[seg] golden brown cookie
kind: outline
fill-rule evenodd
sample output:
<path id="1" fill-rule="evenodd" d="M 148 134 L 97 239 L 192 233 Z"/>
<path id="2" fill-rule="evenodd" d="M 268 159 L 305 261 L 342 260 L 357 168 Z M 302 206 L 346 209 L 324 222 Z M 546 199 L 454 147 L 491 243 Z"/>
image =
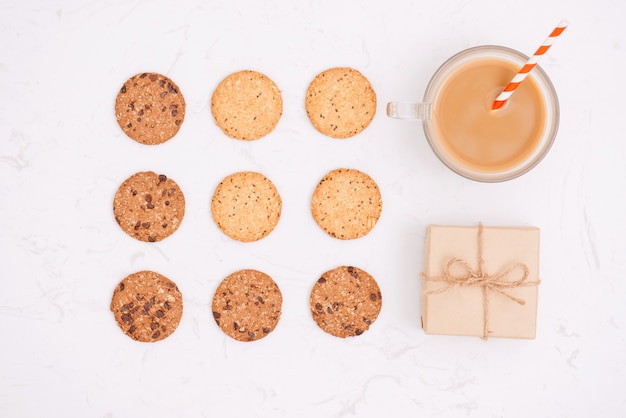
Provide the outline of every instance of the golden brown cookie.
<path id="1" fill-rule="evenodd" d="M 184 120 L 186 107 L 184 98 L 178 87 L 172 80 L 165 76 L 157 73 L 142 73 L 133 76 L 123 84 L 117 96 L 115 104 L 115 111 L 118 124 L 129 137 L 142 144 L 151 145 L 161 144 L 175 136 Z"/>
<path id="2" fill-rule="evenodd" d="M 141 241 L 154 242 L 162 240 L 175 232 L 181 224 L 185 211 L 185 197 L 176 182 L 164 175 L 151 172 L 139 172 L 128 178 L 121 184 L 114 197 L 113 208 L 115 219 L 125 233 Z"/>
<path id="3" fill-rule="evenodd" d="M 312 196 L 311 209 L 313 217 L 319 226 L 332 237 L 345 240 L 358 238 L 368 234 L 376 224 L 382 212 L 382 198 L 378 187 L 374 180 L 366 174 L 354 169 L 337 169 L 330 172 L 319 182 Z"/>
<path id="4" fill-rule="evenodd" d="M 127 335 L 136 340 L 144 342 L 152 342 L 164 339 L 175 331 L 182 317 L 183 305 L 182 295 L 174 282 L 158 273 L 151 271 L 141 271 L 129 275 L 118 284 L 114 291 L 110 307 L 119 326 Z"/>
<path id="5" fill-rule="evenodd" d="M 382 296 L 378 284 L 370 274 L 356 267 L 342 266 L 324 273 L 317 281 L 313 287 L 310 297 L 310 307 L 313 318 L 320 328 L 330 334 L 342 338 L 360 335 L 367 330 L 379 315 L 382 305 Z"/>
<path id="6" fill-rule="evenodd" d="M 254 71 L 246 70 L 231 74 L 221 81 L 213 94 L 211 102 L 211 109 L 216 123 L 228 137 L 243 140 L 256 140 L 270 133 L 276 126 L 282 114 L 282 98 L 281 93 L 276 84 L 264 74 Z"/>
<path id="7" fill-rule="evenodd" d="M 306 93 L 305 108 L 308 116 L 314 127 L 323 134 L 331 137 L 341 139 L 351 137 L 361 132 L 370 124 L 376 113 L 376 94 L 368 79 L 355 69 L 343 67 L 329 69 L 317 75 L 310 84 Z"/>
<path id="8" fill-rule="evenodd" d="M 282 302 L 282 295 L 279 288 L 270 276 L 262 272 L 248 269 L 235 272 L 224 279 L 215 291 L 212 303 L 212 310 L 215 321 L 224 333 L 237 340 L 246 342 L 261 339 L 274 330 L 281 316 Z"/>
<path id="9" fill-rule="evenodd" d="M 211 208 L 213 219 L 220 229 L 228 236 L 238 241 L 247 242 L 259 240 L 269 234 L 276 226 L 281 216 L 282 200 L 274 184 L 262 174 L 254 172 L 239 172 L 228 176 L 218 185 L 212 197 Z"/>

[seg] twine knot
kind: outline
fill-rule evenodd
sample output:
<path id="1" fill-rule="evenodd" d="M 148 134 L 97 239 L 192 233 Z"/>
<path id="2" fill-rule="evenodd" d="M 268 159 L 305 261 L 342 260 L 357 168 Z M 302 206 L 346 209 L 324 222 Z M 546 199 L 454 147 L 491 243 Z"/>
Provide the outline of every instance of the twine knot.
<path id="1" fill-rule="evenodd" d="M 525 305 L 525 301 L 508 293 L 506 289 L 538 285 L 541 281 L 528 281 L 529 271 L 527 266 L 522 263 L 514 263 L 494 275 L 490 275 L 485 271 L 482 248 L 483 234 L 483 226 L 479 223 L 478 232 L 478 269 L 473 269 L 466 260 L 458 258 L 451 258 L 444 267 L 443 272 L 440 276 L 430 277 L 422 273 L 422 280 L 433 282 L 443 282 L 447 284 L 441 288 L 424 292 L 425 296 L 444 293 L 456 287 L 471 286 L 481 287 L 483 296 L 483 339 L 488 339 L 489 295 L 491 291 L 496 292 L 512 301 L 521 305 Z"/>

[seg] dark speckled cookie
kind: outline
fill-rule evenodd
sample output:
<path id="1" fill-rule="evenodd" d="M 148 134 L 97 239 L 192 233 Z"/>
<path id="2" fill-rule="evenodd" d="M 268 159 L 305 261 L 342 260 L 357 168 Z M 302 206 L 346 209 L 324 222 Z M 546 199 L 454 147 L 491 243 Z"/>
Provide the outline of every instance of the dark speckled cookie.
<path id="1" fill-rule="evenodd" d="M 230 275 L 223 280 L 215 291 L 212 303 L 212 310 L 215 321 L 224 333 L 237 340 L 246 342 L 260 339 L 266 336 L 275 329 L 280 318 L 282 307 L 282 293 L 270 276 L 257 270 L 240 270 Z"/>
<path id="2" fill-rule="evenodd" d="M 283 108 L 281 93 L 277 86 L 270 78 L 263 74 L 255 71 L 246 70 L 231 74 L 220 83 L 213 94 L 211 102 L 211 109 L 216 123 L 226 135 L 232 138 L 243 140 L 256 140 L 270 133 L 276 126 L 282 114 Z"/>
<path id="3" fill-rule="evenodd" d="M 141 241 L 157 242 L 173 234 L 181 224 L 185 211 L 185 198 L 177 183 L 163 174 L 158 175 L 153 172 L 139 172 L 124 181 L 115 194 L 113 208 L 115 219 L 125 233 Z"/>
<path id="4" fill-rule="evenodd" d="M 184 120 L 186 107 L 184 98 L 178 87 L 172 80 L 165 76 L 157 73 L 142 73 L 133 76 L 123 84 L 117 96 L 115 104 L 115 112 L 118 124 L 129 137 L 142 144 L 151 145 L 161 144 L 175 136 Z"/>
<path id="5" fill-rule="evenodd" d="M 142 271 L 132 274 L 123 279 L 115 288 L 111 302 L 110 307 L 119 326 L 125 334 L 138 341 L 147 342 L 155 342 L 166 338 L 175 331 L 182 317 L 183 305 L 182 295 L 174 282 L 158 273 L 151 271 Z"/>
<path id="6" fill-rule="evenodd" d="M 376 95 L 372 86 L 365 76 L 355 69 L 343 67 L 329 69 L 317 75 L 310 84 L 306 93 L 305 108 L 308 116 L 315 129 L 327 136 L 340 139 L 351 137 L 361 132 L 370 124 L 376 113 Z"/>
<path id="7" fill-rule="evenodd" d="M 374 278 L 366 272 L 356 267 L 342 266 L 324 273 L 317 281 L 313 287 L 310 297 L 310 309 L 314 320 L 321 329 L 332 335 L 343 338 L 351 336 L 357 336 L 368 330 L 371 324 L 378 318 L 382 305 L 382 296 L 378 285 Z"/>
<path id="8" fill-rule="evenodd" d="M 368 234 L 376 224 L 382 212 L 382 199 L 378 186 L 370 176 L 358 170 L 345 168 L 331 171 L 319 182 L 312 196 L 311 209 L 313 217 L 318 225 L 332 237 L 345 240 L 358 238 Z"/>

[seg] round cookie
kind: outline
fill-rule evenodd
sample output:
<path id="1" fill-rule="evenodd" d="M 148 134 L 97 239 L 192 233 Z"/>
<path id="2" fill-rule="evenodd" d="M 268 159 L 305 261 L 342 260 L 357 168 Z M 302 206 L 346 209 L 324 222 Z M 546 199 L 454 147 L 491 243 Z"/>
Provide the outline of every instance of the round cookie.
<path id="1" fill-rule="evenodd" d="M 368 79 L 355 69 L 343 67 L 329 69 L 317 75 L 310 84 L 306 93 L 305 108 L 308 116 L 316 130 L 325 135 L 339 139 L 351 137 L 361 132 L 370 124 L 376 113 L 376 94 Z"/>
<path id="2" fill-rule="evenodd" d="M 166 338 L 175 331 L 182 317 L 183 305 L 182 295 L 174 282 L 158 273 L 151 271 L 141 271 L 129 275 L 118 284 L 114 291 L 110 307 L 119 326 L 125 334 L 138 341 L 147 342 L 155 342 Z"/>
<path id="3" fill-rule="evenodd" d="M 215 222 L 224 233 L 233 239 L 244 242 L 249 242 L 259 240 L 269 234 L 276 226 L 280 218 L 282 206 L 282 200 L 274 184 L 262 174 L 254 172 L 239 172 L 228 176 L 217 186 L 212 198 L 211 205 L 212 216 Z"/>
<path id="4" fill-rule="evenodd" d="M 185 211 L 185 198 L 177 183 L 163 174 L 158 175 L 153 172 L 139 172 L 126 179 L 120 186 L 115 195 L 113 203 L 113 208 L 115 219 L 125 233 L 136 239 L 147 242 L 157 242 L 173 234 L 181 224 Z"/>
<path id="5" fill-rule="evenodd" d="M 124 83 L 116 97 L 115 112 L 118 123 L 127 136 L 140 143 L 148 145 L 160 144 L 172 138 L 179 130 L 184 120 L 186 107 L 184 98 L 178 87 L 172 80 L 165 76 L 157 73 L 142 73 L 133 76 Z"/>
<path id="6" fill-rule="evenodd" d="M 382 198 L 378 187 L 374 180 L 366 174 L 354 169 L 337 169 L 328 173 L 318 184 L 312 196 L 311 207 L 313 218 L 320 227 L 331 236 L 342 240 L 355 239 L 367 235 L 376 224 L 382 212 Z"/>
<path id="7" fill-rule="evenodd" d="M 359 268 L 348 266 L 342 266 L 324 273 L 313 286 L 310 297 L 310 307 L 313 318 L 319 327 L 327 333 L 342 338 L 360 335 L 367 330 L 377 318 L 382 306 L 382 296 L 378 284 L 372 276 Z"/>
<path id="8" fill-rule="evenodd" d="M 243 140 L 256 140 L 270 133 L 276 126 L 282 114 L 283 106 L 281 93 L 276 84 L 264 74 L 250 70 L 246 70 L 231 74 L 221 81 L 214 92 L 211 102 L 211 109 L 216 123 L 226 135 L 232 138 Z"/>
<path id="9" fill-rule="evenodd" d="M 281 316 L 282 302 L 282 293 L 272 278 L 263 272 L 248 269 L 238 271 L 225 278 L 216 289 L 212 303 L 213 316 L 217 324 L 225 334 L 237 340 L 246 342 L 261 339 L 274 330 Z"/>

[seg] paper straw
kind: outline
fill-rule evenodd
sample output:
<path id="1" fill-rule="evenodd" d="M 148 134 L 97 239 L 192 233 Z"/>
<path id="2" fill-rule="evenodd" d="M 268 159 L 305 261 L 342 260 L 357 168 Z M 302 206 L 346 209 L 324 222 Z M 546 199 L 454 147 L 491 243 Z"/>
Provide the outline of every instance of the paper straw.
<path id="1" fill-rule="evenodd" d="M 492 109 L 495 110 L 500 109 L 507 101 L 522 81 L 527 77 L 530 72 L 536 65 L 540 57 L 544 55 L 560 34 L 564 31 L 568 24 L 567 20 L 562 20 L 550 34 L 548 38 L 544 42 L 529 59 L 526 63 L 497 97 L 492 105 Z"/>

